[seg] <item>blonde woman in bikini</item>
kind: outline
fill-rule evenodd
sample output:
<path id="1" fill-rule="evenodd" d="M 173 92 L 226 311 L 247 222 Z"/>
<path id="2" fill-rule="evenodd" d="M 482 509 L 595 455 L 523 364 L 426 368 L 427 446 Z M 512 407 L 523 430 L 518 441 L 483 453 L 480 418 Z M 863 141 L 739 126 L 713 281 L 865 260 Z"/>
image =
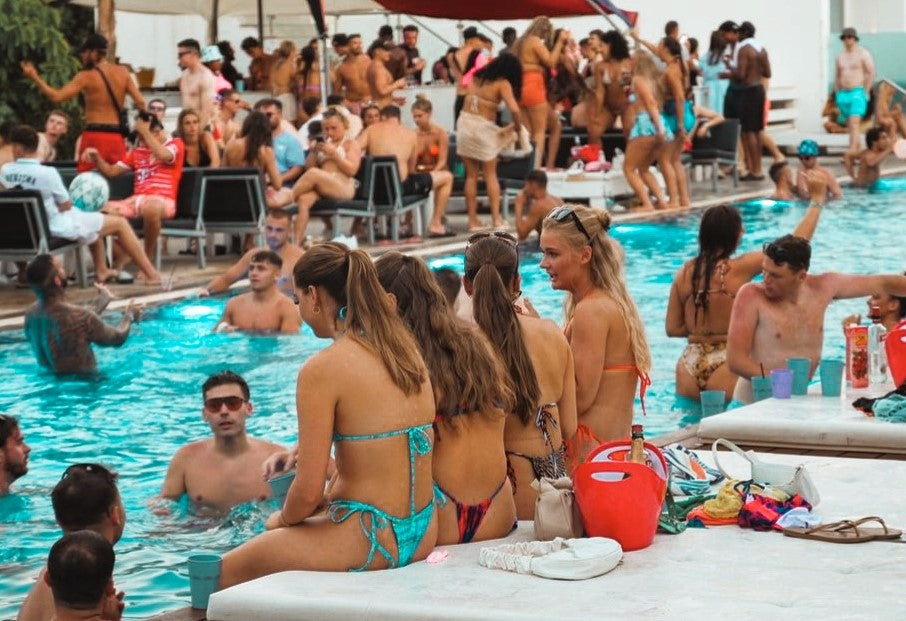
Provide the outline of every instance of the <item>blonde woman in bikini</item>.
<path id="1" fill-rule="evenodd" d="M 711 207 L 703 213 L 699 233 L 699 254 L 677 271 L 670 293 L 666 319 L 666 334 L 671 337 L 687 337 L 688 343 L 676 365 L 676 390 L 678 395 L 698 400 L 702 390 L 724 390 L 728 401 L 732 396 L 738 377 L 731 373 L 726 363 L 727 335 L 733 303 L 738 290 L 761 272 L 764 254 L 760 249 L 733 258 L 743 235 L 742 221 L 737 208 L 727 205 Z M 809 179 L 811 202 L 806 213 L 792 234 L 810 240 L 817 226 L 826 185 L 822 175 L 814 174 Z"/>
<path id="2" fill-rule="evenodd" d="M 525 117 L 535 148 L 534 168 L 539 168 L 544 160 L 545 139 L 550 109 L 548 102 L 546 85 L 547 81 L 546 72 L 558 64 L 562 49 L 570 34 L 568 30 L 560 30 L 556 40 L 553 40 L 553 27 L 548 17 L 540 16 L 534 19 L 521 37 L 515 42 L 513 52 L 522 63 L 523 77 L 523 84 L 520 102 L 520 107 Z"/>
<path id="3" fill-rule="evenodd" d="M 547 272 L 553 289 L 566 291 L 566 326 L 564 331 L 573 353 L 576 382 L 576 409 L 578 416 L 578 430 L 573 442 L 568 442 L 568 456 L 572 466 L 582 462 L 590 452 L 601 443 L 629 437 L 633 416 L 633 406 L 637 389 L 642 399 L 648 384 L 651 359 L 643 324 L 636 306 L 628 292 L 623 271 L 623 250 L 609 234 L 610 217 L 606 210 L 579 205 L 566 205 L 552 211 L 543 221 L 540 244 L 543 255 L 540 267 Z"/>

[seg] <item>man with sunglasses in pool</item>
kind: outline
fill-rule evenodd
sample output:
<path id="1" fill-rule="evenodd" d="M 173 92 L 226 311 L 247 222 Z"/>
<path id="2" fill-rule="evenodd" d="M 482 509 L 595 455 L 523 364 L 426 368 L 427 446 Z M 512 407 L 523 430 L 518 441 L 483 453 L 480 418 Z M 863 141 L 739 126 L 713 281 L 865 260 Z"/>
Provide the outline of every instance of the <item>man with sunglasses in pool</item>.
<path id="1" fill-rule="evenodd" d="M 294 302 L 279 292 L 277 281 L 283 264 L 278 254 L 270 250 L 262 250 L 254 254 L 249 265 L 248 276 L 251 291 L 231 298 L 227 302 L 221 319 L 215 328 L 215 332 L 247 331 L 257 333 L 269 333 L 298 334 L 302 322 Z"/>
<path id="2" fill-rule="evenodd" d="M 73 464 L 67 468 L 51 493 L 51 497 L 55 518 L 64 535 L 83 530 L 90 530 L 100 535 L 112 545 L 116 544 L 122 536 L 126 520 L 125 509 L 117 485 L 117 474 L 96 463 Z M 24 601 L 16 619 L 20 621 L 51 621 L 54 617 L 54 599 L 50 588 L 44 580 L 44 568 Z M 124 592 L 113 592 L 106 596 L 104 619 L 118 619 L 123 609 Z"/>
<path id="3" fill-rule="evenodd" d="M 0 497 L 6 496 L 13 482 L 25 475 L 28 471 L 28 458 L 31 448 L 26 444 L 17 419 L 12 416 L 0 413 Z"/>
<path id="4" fill-rule="evenodd" d="M 264 500 L 270 496 L 270 488 L 261 475 L 261 466 L 272 454 L 286 452 L 280 445 L 250 437 L 246 432 L 246 422 L 253 412 L 248 385 L 238 374 L 227 370 L 210 376 L 201 387 L 204 400 L 202 416 L 213 432 L 213 438 L 194 442 L 180 448 L 170 462 L 160 496 L 166 499 L 177 500 L 186 493 L 194 506 L 213 509 L 219 512 L 227 512 L 234 506 L 248 502 Z"/>
<path id="5" fill-rule="evenodd" d="M 842 190 L 833 173 L 828 169 L 818 164 L 819 146 L 814 140 L 806 139 L 801 142 L 798 148 L 797 154 L 801 164 L 796 173 L 796 193 L 803 199 L 809 197 L 808 180 L 809 175 L 816 172 L 821 174 L 825 177 L 829 198 L 838 200 L 842 195 Z"/>
<path id="6" fill-rule="evenodd" d="M 247 274 L 253 257 L 259 252 L 266 250 L 270 250 L 277 253 L 282 261 L 280 275 L 277 280 L 277 286 L 283 294 L 292 297 L 293 293 L 293 283 L 292 274 L 295 264 L 304 253 L 303 249 L 291 242 L 291 215 L 283 209 L 268 209 L 263 230 L 266 245 L 253 248 L 244 254 L 237 263 L 230 267 L 227 271 L 216 277 L 205 287 L 198 291 L 199 297 L 205 297 L 227 291 L 231 285 Z"/>
<path id="7" fill-rule="evenodd" d="M 737 293 L 732 309 L 728 335 L 727 362 L 731 372 L 739 376 L 734 395 L 734 399 L 749 404 L 753 399 L 750 378 L 777 368 L 786 368 L 788 358 L 805 357 L 811 360 L 811 375 L 821 359 L 823 342 L 825 310 L 833 300 L 855 298 L 880 293 L 898 296 L 906 296 L 906 276 L 894 274 L 884 275 L 857 275 L 834 273 L 808 274 L 812 247 L 806 239 L 790 235 L 786 235 L 764 245 L 762 266 L 764 282 L 745 284 Z"/>

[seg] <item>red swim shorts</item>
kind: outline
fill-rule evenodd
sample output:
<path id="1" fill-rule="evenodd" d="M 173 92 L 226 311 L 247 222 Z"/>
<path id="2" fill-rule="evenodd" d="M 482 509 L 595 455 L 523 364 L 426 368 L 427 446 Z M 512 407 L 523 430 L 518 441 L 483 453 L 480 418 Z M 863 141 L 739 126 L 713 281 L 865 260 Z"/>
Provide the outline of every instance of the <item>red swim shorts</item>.
<path id="1" fill-rule="evenodd" d="M 530 107 L 547 104 L 546 89 L 543 73 L 539 71 L 527 71 L 523 73 L 523 83 L 520 104 L 525 107 Z"/>
<path id="2" fill-rule="evenodd" d="M 125 158 L 127 153 L 124 137 L 118 132 L 99 131 L 85 130 L 81 135 L 77 160 L 77 172 L 83 172 L 96 169 L 94 163 L 87 161 L 82 161 L 81 154 L 86 148 L 91 147 L 97 149 L 101 158 L 109 164 L 115 164 Z"/>

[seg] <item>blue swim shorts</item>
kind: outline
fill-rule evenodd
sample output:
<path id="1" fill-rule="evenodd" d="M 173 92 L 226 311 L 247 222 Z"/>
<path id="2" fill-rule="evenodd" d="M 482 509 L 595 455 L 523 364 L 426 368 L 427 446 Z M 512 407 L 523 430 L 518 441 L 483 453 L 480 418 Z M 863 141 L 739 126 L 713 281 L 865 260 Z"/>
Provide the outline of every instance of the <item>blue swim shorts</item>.
<path id="1" fill-rule="evenodd" d="M 835 95 L 835 101 L 840 113 L 837 120 L 840 125 L 846 125 L 848 117 L 855 116 L 862 118 L 867 113 L 868 101 L 865 91 L 861 86 L 856 88 L 841 90 L 837 91 Z"/>

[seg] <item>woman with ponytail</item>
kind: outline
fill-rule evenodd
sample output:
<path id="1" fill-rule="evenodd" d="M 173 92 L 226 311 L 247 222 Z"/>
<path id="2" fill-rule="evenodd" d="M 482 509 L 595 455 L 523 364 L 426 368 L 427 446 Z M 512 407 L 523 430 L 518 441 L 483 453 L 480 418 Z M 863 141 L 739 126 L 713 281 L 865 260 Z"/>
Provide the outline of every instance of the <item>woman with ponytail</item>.
<path id="1" fill-rule="evenodd" d="M 431 472 L 431 456 L 433 440 L 434 400 L 426 368 L 415 343 L 381 286 L 369 255 L 337 243 L 323 243 L 310 248 L 294 267 L 295 296 L 301 317 L 318 337 L 333 339 L 333 343 L 304 362 L 297 379 L 297 413 L 299 429 L 297 475 L 288 492 L 283 508 L 269 517 L 266 532 L 223 556 L 221 588 L 282 571 L 293 570 L 343 571 L 395 568 L 426 558 L 433 549 L 437 535 Z M 333 443 L 337 472 L 325 497 L 324 483 Z"/>
<path id="2" fill-rule="evenodd" d="M 564 445 L 576 432 L 575 379 L 572 356 L 567 341 L 553 322 L 519 313 L 513 303 L 520 295 L 519 262 L 515 237 L 505 233 L 481 233 L 471 237 L 466 250 L 464 287 L 472 299 L 475 321 L 499 352 L 506 367 L 510 387 L 516 398 L 506 422 L 504 444 L 514 483 L 518 519 L 533 519 L 537 492 L 530 486 L 531 480 L 545 477 L 556 478 L 567 475 Z"/>
<path id="3" fill-rule="evenodd" d="M 552 211 L 543 221 L 540 241 L 543 257 L 540 265 L 548 274 L 553 289 L 567 291 L 565 303 L 566 325 L 564 332 L 571 346 L 575 365 L 578 430 L 576 441 L 570 447 L 570 461 L 574 465 L 583 461 L 589 452 L 601 443 L 630 437 L 634 398 L 638 387 L 642 400 L 647 386 L 651 359 L 643 324 L 637 308 L 627 289 L 623 268 L 623 252 L 618 243 L 608 235 L 610 216 L 606 210 L 579 205 L 566 205 Z"/>
<path id="4" fill-rule="evenodd" d="M 391 251 L 375 262 L 379 281 L 396 305 L 397 311 L 412 333 L 421 350 L 432 384 L 436 406 L 433 472 L 438 504 L 438 545 L 464 543 L 504 537 L 512 530 L 517 515 L 504 452 L 504 422 L 514 399 L 502 363 L 480 330 L 456 320 L 426 264 L 420 259 Z"/>

